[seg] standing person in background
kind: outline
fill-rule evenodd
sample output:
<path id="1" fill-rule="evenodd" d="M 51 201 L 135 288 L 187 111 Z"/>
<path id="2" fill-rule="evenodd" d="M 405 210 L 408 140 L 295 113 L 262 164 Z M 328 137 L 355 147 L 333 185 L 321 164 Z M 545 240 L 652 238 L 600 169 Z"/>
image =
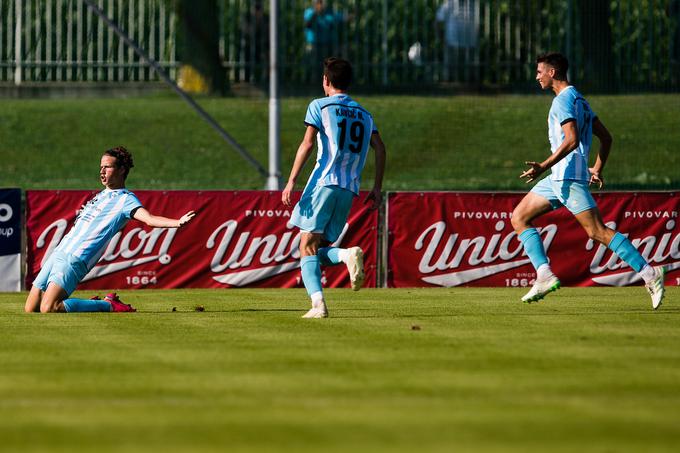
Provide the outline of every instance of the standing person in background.
<path id="1" fill-rule="evenodd" d="M 336 13 L 326 6 L 324 0 L 313 0 L 313 5 L 305 9 L 304 14 L 305 54 L 306 65 L 309 69 L 311 74 L 311 80 L 316 82 L 320 76 L 320 72 L 318 68 L 318 62 L 322 61 L 327 57 L 331 55 L 337 54 L 339 43 L 339 27 L 345 20 L 343 13 Z"/>
<path id="2" fill-rule="evenodd" d="M 344 249 L 328 246 L 338 239 L 345 225 L 354 198 L 358 195 L 362 173 L 370 145 L 375 151 L 376 161 L 374 186 L 364 202 L 372 202 L 371 209 L 380 207 L 382 182 L 386 157 L 385 147 L 376 127 L 371 114 L 349 96 L 347 92 L 352 78 L 352 67 L 348 61 L 336 58 L 329 58 L 324 61 L 323 87 L 326 97 L 314 100 L 309 105 L 305 119 L 306 132 L 297 152 L 288 182 L 282 194 L 282 203 L 288 207 L 292 206 L 291 195 L 300 172 L 313 150 L 315 139 L 318 147 L 316 162 L 300 200 L 294 207 L 290 222 L 301 230 L 300 248 L 302 280 L 311 299 L 312 307 L 303 318 L 326 318 L 328 313 L 322 290 L 320 265 L 347 264 L 353 290 L 359 290 L 364 280 L 363 253 L 359 247 Z"/>
<path id="3" fill-rule="evenodd" d="M 542 162 L 525 162 L 530 168 L 521 174 L 519 178 L 527 178 L 527 183 L 534 181 L 547 170 L 551 168 L 551 175 L 544 178 L 525 196 L 513 211 L 512 224 L 537 274 L 536 282 L 522 300 L 530 303 L 541 299 L 550 292 L 558 289 L 561 283 L 552 271 L 539 234 L 532 224 L 533 220 L 550 211 L 564 206 L 572 213 L 591 239 L 606 246 L 615 253 L 641 276 L 652 299 L 652 307 L 656 310 L 662 303 L 664 296 L 664 279 L 665 269 L 661 266 L 651 267 L 624 235 L 605 226 L 597 206 L 590 193 L 589 184 L 596 184 L 601 188 L 604 183 L 602 174 L 611 148 L 612 138 L 606 127 L 592 110 L 585 99 L 567 80 L 568 60 L 560 53 L 548 53 L 538 57 L 536 79 L 543 90 L 552 90 L 555 94 L 548 117 L 548 131 L 552 155 Z M 597 136 L 601 145 L 594 166 L 589 169 L 589 155 L 593 134 Z"/>
<path id="4" fill-rule="evenodd" d="M 436 21 L 439 28 L 443 27 L 443 40 L 445 44 L 444 48 L 443 59 L 446 80 L 453 81 L 460 81 L 463 76 L 464 71 L 473 59 L 473 52 L 478 42 L 478 21 L 476 15 L 475 0 L 444 0 L 436 13 Z"/>
<path id="5" fill-rule="evenodd" d="M 188 223 L 196 214 L 191 210 L 177 220 L 153 215 L 146 210 L 134 194 L 125 188 L 125 182 L 130 170 L 134 166 L 132 156 L 124 147 L 117 147 L 105 151 L 100 160 L 100 180 L 106 189 L 100 192 L 81 209 L 72 228 L 61 241 L 46 261 L 34 282 L 26 301 L 25 312 L 131 312 L 136 310 L 129 305 L 122 303 L 115 293 L 108 294 L 104 300 L 68 298 L 77 285 L 97 263 L 113 236 L 121 230 L 130 219 L 136 219 L 151 227 L 170 228 L 178 228 Z"/>
<path id="6" fill-rule="evenodd" d="M 251 8 L 241 16 L 240 26 L 241 28 L 241 48 L 243 52 L 246 63 L 245 68 L 245 80 L 260 83 L 266 80 L 269 67 L 269 15 L 265 12 L 262 0 L 255 0 Z"/>

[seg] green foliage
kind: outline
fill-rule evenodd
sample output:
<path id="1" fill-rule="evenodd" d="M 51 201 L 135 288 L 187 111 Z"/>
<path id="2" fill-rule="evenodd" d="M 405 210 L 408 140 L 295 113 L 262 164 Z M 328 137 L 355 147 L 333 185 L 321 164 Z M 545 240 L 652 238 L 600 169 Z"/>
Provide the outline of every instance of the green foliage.
<path id="1" fill-rule="evenodd" d="M 126 145 L 135 155 L 135 165 L 127 184 L 134 189 L 262 189 L 264 180 L 181 101 L 170 97 L 132 99 L 42 100 L 5 100 L 0 115 L 0 159 L 3 163 L 0 175 L 0 186 L 13 186 L 25 189 L 98 189 L 98 158 L 102 151 L 116 145 Z M 372 112 L 389 152 L 384 190 L 526 190 L 527 186 L 518 178 L 526 160 L 541 160 L 549 154 L 546 121 L 551 95 L 486 97 L 464 96 L 449 97 L 371 96 L 356 95 L 356 99 Z M 677 151 L 680 133 L 676 123 L 680 115 L 680 95 L 650 95 L 646 96 L 587 96 L 593 108 L 614 135 L 614 146 L 604 175 L 609 189 L 677 189 L 680 185 L 680 155 Z M 206 98 L 200 101 L 209 113 L 266 167 L 267 153 L 267 101 L 241 98 L 214 99 Z M 286 179 L 304 130 L 302 122 L 309 99 L 286 98 L 282 100 L 282 174 Z M 369 156 L 362 187 L 370 189 L 373 179 L 373 157 Z"/>

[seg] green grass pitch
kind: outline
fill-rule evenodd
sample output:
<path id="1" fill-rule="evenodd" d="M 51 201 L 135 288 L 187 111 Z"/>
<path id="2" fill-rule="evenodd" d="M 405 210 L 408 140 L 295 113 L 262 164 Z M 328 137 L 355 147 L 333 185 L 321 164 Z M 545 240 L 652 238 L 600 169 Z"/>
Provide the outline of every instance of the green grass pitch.
<path id="1" fill-rule="evenodd" d="M 249 451 L 331 452 L 454 451 L 677 451 L 680 435 L 680 289 L 669 286 L 664 306 L 655 313 L 643 287 L 625 288 L 563 288 L 539 304 L 525 305 L 518 301 L 524 289 L 380 289 L 327 291 L 331 318 L 319 320 L 299 319 L 309 306 L 303 290 L 217 290 L 121 291 L 121 298 L 140 309 L 134 314 L 79 314 L 29 315 L 22 312 L 25 294 L 0 294 L 0 450 L 5 451 L 98 451 L 159 451 L 166 452 Z"/>

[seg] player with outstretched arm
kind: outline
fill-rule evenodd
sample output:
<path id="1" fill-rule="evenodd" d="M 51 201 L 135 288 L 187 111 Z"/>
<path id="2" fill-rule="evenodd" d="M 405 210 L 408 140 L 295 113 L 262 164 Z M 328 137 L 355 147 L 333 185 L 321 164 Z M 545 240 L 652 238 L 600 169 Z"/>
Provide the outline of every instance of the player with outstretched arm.
<path id="1" fill-rule="evenodd" d="M 352 67 L 348 61 L 337 58 L 329 58 L 324 61 L 323 87 L 326 97 L 314 100 L 309 104 L 305 118 L 306 132 L 297 152 L 289 178 L 282 195 L 282 203 L 288 207 L 292 206 L 291 195 L 298 177 L 305 163 L 313 151 L 315 138 L 317 142 L 316 163 L 299 202 L 295 205 L 290 222 L 301 230 L 300 250 L 302 279 L 311 299 L 312 307 L 302 318 L 324 318 L 329 316 L 322 290 L 320 266 L 344 263 L 348 266 L 352 289 L 359 290 L 364 281 L 363 252 L 358 246 L 345 249 L 329 246 L 338 239 L 345 225 L 354 198 L 358 195 L 362 171 L 367 157 L 369 145 L 374 149 L 376 162 L 374 186 L 364 202 L 372 202 L 371 209 L 380 207 L 382 182 L 386 158 L 385 146 L 376 127 L 371 114 L 349 96 L 347 92 L 352 76 Z"/>
<path id="2" fill-rule="evenodd" d="M 533 220 L 550 211 L 565 206 L 572 213 L 591 239 L 605 245 L 641 275 L 652 300 L 652 307 L 656 310 L 662 303 L 664 296 L 664 267 L 649 265 L 626 237 L 605 225 L 598 208 L 589 190 L 589 184 L 596 184 L 602 189 L 604 182 L 602 173 L 611 148 L 612 137 L 603 123 L 592 110 L 586 100 L 567 79 L 568 61 L 561 53 L 547 53 L 538 57 L 536 79 L 543 90 L 552 90 L 555 94 L 548 117 L 548 130 L 552 155 L 542 162 L 525 162 L 530 168 L 521 174 L 519 178 L 527 178 L 527 183 L 534 181 L 549 168 L 552 174 L 539 181 L 514 209 L 512 216 L 512 224 L 537 274 L 536 282 L 528 293 L 521 300 L 525 302 L 538 301 L 550 292 L 560 288 L 560 280 L 553 274 L 539 234 L 532 224 Z M 589 156 L 593 133 L 599 140 L 601 145 L 594 166 L 589 169 Z"/>
<path id="3" fill-rule="evenodd" d="M 122 303 L 115 293 L 108 294 L 104 300 L 68 298 L 77 285 L 97 263 L 113 236 L 126 225 L 129 219 L 136 219 L 151 227 L 170 228 L 178 228 L 188 223 L 196 214 L 191 210 L 178 219 L 173 219 L 153 215 L 145 209 L 135 195 L 125 188 L 125 181 L 133 164 L 132 156 L 123 146 L 106 150 L 100 160 L 100 179 L 105 188 L 83 206 L 72 228 L 54 250 L 34 281 L 26 301 L 25 312 L 117 312 L 136 311 L 130 305 Z"/>

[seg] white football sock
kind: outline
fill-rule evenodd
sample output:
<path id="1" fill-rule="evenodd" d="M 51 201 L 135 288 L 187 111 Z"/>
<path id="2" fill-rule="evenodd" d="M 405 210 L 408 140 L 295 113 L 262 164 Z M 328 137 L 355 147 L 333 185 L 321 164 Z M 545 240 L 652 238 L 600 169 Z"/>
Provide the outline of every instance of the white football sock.
<path id="1" fill-rule="evenodd" d="M 649 283 L 654 280 L 657 276 L 657 274 L 654 268 L 648 264 L 647 264 L 640 270 L 639 275 L 644 279 L 645 283 Z"/>
<path id="2" fill-rule="evenodd" d="M 338 251 L 338 257 L 343 263 L 347 263 L 348 257 L 349 259 L 349 254 L 348 249 L 339 248 Z"/>
<path id="3" fill-rule="evenodd" d="M 317 291 L 319 292 L 316 292 L 311 295 L 312 307 L 317 308 L 325 304 L 322 291 Z"/>
<path id="4" fill-rule="evenodd" d="M 542 264 L 537 270 L 537 279 L 540 280 L 544 280 L 553 276 L 553 273 L 551 269 L 549 264 L 545 263 L 547 264 Z"/>

